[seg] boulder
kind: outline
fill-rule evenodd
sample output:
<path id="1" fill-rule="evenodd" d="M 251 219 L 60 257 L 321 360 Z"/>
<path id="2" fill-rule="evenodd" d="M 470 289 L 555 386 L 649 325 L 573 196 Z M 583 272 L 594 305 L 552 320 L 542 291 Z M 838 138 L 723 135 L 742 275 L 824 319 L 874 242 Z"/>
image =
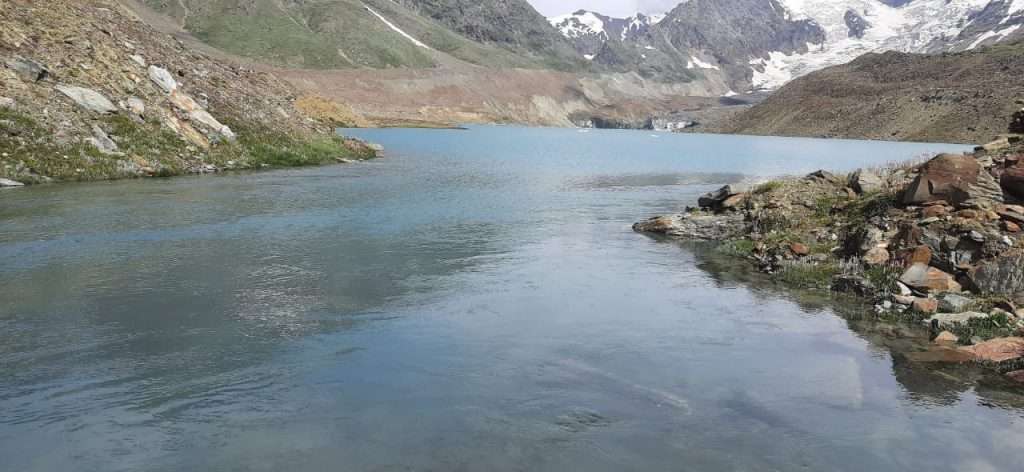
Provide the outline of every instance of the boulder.
<path id="1" fill-rule="evenodd" d="M 118 145 L 97 125 L 93 125 L 92 131 L 93 133 L 93 137 L 88 139 L 89 142 L 102 153 L 108 155 L 114 155 L 119 156 L 124 155 L 118 151 Z"/>
<path id="2" fill-rule="evenodd" d="M 963 289 L 956 281 L 952 275 L 925 264 L 918 263 L 913 265 L 900 277 L 900 281 L 912 288 L 924 292 L 958 292 Z"/>
<path id="3" fill-rule="evenodd" d="M 16 103 L 13 99 L 6 97 L 0 96 L 0 109 L 10 109 L 15 107 Z"/>
<path id="4" fill-rule="evenodd" d="M 941 154 L 922 166 L 919 174 L 904 191 L 903 200 L 905 204 L 921 204 L 935 201 L 944 200 L 958 206 L 964 205 L 970 202 L 977 206 L 986 203 L 997 203 L 1002 201 L 1002 192 L 992 176 L 986 172 L 976 158 L 969 155 Z"/>
<path id="5" fill-rule="evenodd" d="M 145 102 L 141 99 L 137 97 L 131 97 L 126 100 L 125 106 L 126 110 L 135 115 L 141 117 L 145 115 L 146 109 Z"/>
<path id="6" fill-rule="evenodd" d="M 958 336 L 948 331 L 943 331 L 936 336 L 933 342 L 937 344 L 956 344 L 959 340 Z"/>
<path id="7" fill-rule="evenodd" d="M 863 259 L 866 264 L 875 266 L 887 264 L 891 257 L 889 251 L 884 248 L 876 247 L 869 250 L 864 254 Z"/>
<path id="8" fill-rule="evenodd" d="M 230 141 L 234 141 L 236 137 L 235 133 L 228 127 L 221 123 L 191 98 L 187 95 L 179 91 L 171 94 L 170 99 L 171 103 L 180 110 L 188 115 L 190 121 L 197 123 Z"/>
<path id="9" fill-rule="evenodd" d="M 31 82 L 36 82 L 44 80 L 50 73 L 45 66 L 33 60 L 22 58 L 15 58 L 10 60 L 6 61 L 6 66 L 24 79 Z"/>
<path id="10" fill-rule="evenodd" d="M 990 318 L 988 314 L 977 312 L 965 312 L 963 313 L 942 313 L 936 314 L 925 320 L 926 325 L 937 326 L 941 329 L 954 328 L 963 325 L 974 319 L 985 319 Z"/>
<path id="11" fill-rule="evenodd" d="M 140 55 L 136 54 L 130 56 L 130 59 L 138 65 L 142 67 L 147 67 L 147 65 L 146 60 Z"/>
<path id="12" fill-rule="evenodd" d="M 874 285 L 870 281 L 863 277 L 854 275 L 842 274 L 833 277 L 831 289 L 836 292 L 855 294 L 861 296 L 868 296 L 873 294 L 876 289 Z"/>
<path id="13" fill-rule="evenodd" d="M 837 185 L 842 183 L 842 179 L 831 173 L 824 170 L 819 170 L 808 174 L 805 178 L 808 180 L 815 182 Z"/>
<path id="14" fill-rule="evenodd" d="M 975 289 L 982 293 L 1001 294 L 1011 295 L 1024 292 L 1024 253 L 1017 251 L 1011 251 L 1011 253 L 1001 255 L 993 259 L 982 262 L 968 273 L 968 278 Z"/>
<path id="15" fill-rule="evenodd" d="M 1011 123 L 1008 130 L 1012 133 L 1024 134 L 1024 108 L 1014 114 L 1012 118 Z"/>
<path id="16" fill-rule="evenodd" d="M 724 210 L 730 210 L 738 208 L 748 197 L 748 194 L 742 193 L 740 194 L 732 195 L 721 202 L 720 208 Z"/>
<path id="17" fill-rule="evenodd" d="M 1020 165 L 1015 166 L 1004 169 L 1000 177 L 1000 184 L 1004 192 L 1018 198 L 1024 199 L 1024 166 Z"/>
<path id="18" fill-rule="evenodd" d="M 1016 337 L 1008 337 L 1006 338 L 998 338 L 962 348 L 961 349 L 976 356 L 977 360 L 982 361 L 996 363 L 1001 363 L 1018 359 L 1024 356 L 1024 338 Z"/>
<path id="19" fill-rule="evenodd" d="M 911 308 L 916 312 L 924 314 L 931 314 L 935 313 L 938 309 L 938 301 L 934 299 L 926 298 L 916 298 L 912 303 Z"/>
<path id="20" fill-rule="evenodd" d="M 876 172 L 865 169 L 859 169 L 850 175 L 848 184 L 855 192 L 862 194 L 880 191 L 883 186 L 883 180 Z"/>
<path id="21" fill-rule="evenodd" d="M 661 234 L 684 239 L 721 241 L 746 233 L 746 224 L 742 215 L 735 213 L 717 215 L 705 214 L 688 214 L 657 217 L 643 222 L 637 223 L 633 226 L 634 231 Z"/>
<path id="22" fill-rule="evenodd" d="M 921 264 L 929 265 L 932 259 L 933 251 L 928 245 L 919 245 L 913 249 L 907 261 L 908 265 Z"/>
<path id="23" fill-rule="evenodd" d="M 1016 382 L 1024 384 L 1024 370 L 1016 370 L 1005 374 L 1007 378 Z"/>
<path id="24" fill-rule="evenodd" d="M 968 307 L 974 303 L 973 299 L 954 293 L 942 293 L 937 296 L 938 309 L 943 312 L 952 313 L 957 313 L 965 311 Z"/>
<path id="25" fill-rule="evenodd" d="M 63 94 L 72 100 L 81 107 L 92 112 L 103 114 L 112 114 L 117 112 L 117 108 L 112 102 L 99 92 L 89 89 L 80 87 L 59 85 L 55 88 Z"/>
<path id="26" fill-rule="evenodd" d="M 0 178 L 0 188 L 5 188 L 24 187 L 23 183 L 8 179 L 4 178 Z"/>
<path id="27" fill-rule="evenodd" d="M 178 84 L 171 73 L 165 69 L 151 64 L 148 69 L 148 74 L 150 79 L 167 94 L 173 94 L 178 88 Z"/>
<path id="28" fill-rule="evenodd" d="M 789 245 L 789 249 L 794 255 L 802 257 L 803 256 L 807 256 L 810 252 L 809 248 L 805 245 L 801 243 L 794 242 Z"/>
<path id="29" fill-rule="evenodd" d="M 996 140 L 977 147 L 975 151 L 996 152 L 1006 149 L 1010 148 L 1010 143 L 1008 139 L 1004 138 L 1001 138 Z"/>

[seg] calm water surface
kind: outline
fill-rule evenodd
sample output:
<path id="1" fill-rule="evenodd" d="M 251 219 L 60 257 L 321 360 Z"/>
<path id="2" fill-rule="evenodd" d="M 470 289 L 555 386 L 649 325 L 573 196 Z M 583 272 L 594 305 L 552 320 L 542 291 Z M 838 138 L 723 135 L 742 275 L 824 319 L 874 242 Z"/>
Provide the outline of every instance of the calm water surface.
<path id="1" fill-rule="evenodd" d="M 353 132 L 388 146 L 388 158 L 356 165 L 195 178 L 38 187 L 0 193 L 0 470 L 7 471 L 361 471 L 365 470 L 506 471 L 701 471 L 840 470 L 1016 471 L 1024 469 L 1024 402 L 1022 392 L 971 369 L 914 364 L 903 355 L 915 345 L 895 328 L 857 321 L 856 310 L 789 294 L 734 273 L 700 247 L 660 242 L 629 230 L 639 217 L 678 210 L 700 193 L 743 177 L 790 174 L 906 159 L 957 146 L 485 127 L 467 131 L 387 130 Z"/>

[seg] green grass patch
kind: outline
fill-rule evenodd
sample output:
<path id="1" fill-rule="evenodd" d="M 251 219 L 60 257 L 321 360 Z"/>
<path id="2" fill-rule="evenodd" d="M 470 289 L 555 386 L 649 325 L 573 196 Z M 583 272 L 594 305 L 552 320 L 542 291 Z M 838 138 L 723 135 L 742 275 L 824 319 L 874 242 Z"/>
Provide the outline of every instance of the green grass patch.
<path id="1" fill-rule="evenodd" d="M 754 189 L 752 193 L 756 195 L 761 195 L 773 192 L 773 191 L 777 190 L 783 186 L 783 183 L 780 181 L 769 181 L 759 185 Z"/>
<path id="2" fill-rule="evenodd" d="M 803 261 L 792 261 L 786 263 L 781 266 L 777 274 L 777 280 L 786 285 L 796 288 L 830 290 L 833 277 L 841 272 L 838 265 L 834 263 L 815 263 Z"/>

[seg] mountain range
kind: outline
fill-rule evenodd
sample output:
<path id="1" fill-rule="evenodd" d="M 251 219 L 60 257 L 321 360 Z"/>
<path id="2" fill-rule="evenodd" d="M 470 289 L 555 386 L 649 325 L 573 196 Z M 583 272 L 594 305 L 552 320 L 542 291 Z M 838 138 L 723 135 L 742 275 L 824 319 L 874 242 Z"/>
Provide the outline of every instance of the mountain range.
<path id="1" fill-rule="evenodd" d="M 1024 0 L 687 0 L 658 16 L 639 13 L 620 19 L 586 9 L 546 19 L 525 0 L 122 0 L 170 21 L 183 38 L 252 62 L 289 80 L 306 93 L 317 93 L 350 106 L 374 123 L 443 122 L 503 122 L 563 126 L 598 123 L 634 126 L 655 117 L 705 123 L 719 120 L 722 105 L 747 105 L 809 73 L 848 63 L 866 54 L 889 52 L 936 55 L 985 50 L 988 45 L 1013 43 L 1024 37 Z M 698 114 L 709 107 L 717 110 L 709 117 Z"/>
<path id="2" fill-rule="evenodd" d="M 611 18 L 585 10 L 549 19 L 553 26 L 574 43 L 578 52 L 586 59 L 616 70 L 634 69 L 659 78 L 679 79 L 681 69 L 699 69 L 706 75 L 721 72 L 735 90 L 773 89 L 809 72 L 829 66 L 848 62 L 865 53 L 889 51 L 928 53 L 968 50 L 1024 36 L 1024 0 L 688 0 L 654 21 L 643 15 L 626 18 Z"/>

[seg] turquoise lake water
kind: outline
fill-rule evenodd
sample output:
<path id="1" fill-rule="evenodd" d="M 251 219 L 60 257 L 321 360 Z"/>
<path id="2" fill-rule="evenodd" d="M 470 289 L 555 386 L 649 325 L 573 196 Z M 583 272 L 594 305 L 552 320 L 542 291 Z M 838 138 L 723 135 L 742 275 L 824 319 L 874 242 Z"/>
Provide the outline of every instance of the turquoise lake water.
<path id="1" fill-rule="evenodd" d="M 911 328 L 876 324 L 856 317 L 858 309 L 782 290 L 745 275 L 740 263 L 718 260 L 702 246 L 662 242 L 630 231 L 638 219 L 680 210 L 708 190 L 740 180 L 826 169 L 841 171 L 958 150 L 963 146 L 477 126 L 467 130 L 347 130 L 387 146 L 386 157 L 368 163 L 206 177 L 33 187 L 0 194 L 0 471 L 410 471 L 863 471 L 868 470 L 1001 471 L 1024 470 L 1024 392 L 969 367 L 921 365 L 906 358 L 921 336 Z"/>

